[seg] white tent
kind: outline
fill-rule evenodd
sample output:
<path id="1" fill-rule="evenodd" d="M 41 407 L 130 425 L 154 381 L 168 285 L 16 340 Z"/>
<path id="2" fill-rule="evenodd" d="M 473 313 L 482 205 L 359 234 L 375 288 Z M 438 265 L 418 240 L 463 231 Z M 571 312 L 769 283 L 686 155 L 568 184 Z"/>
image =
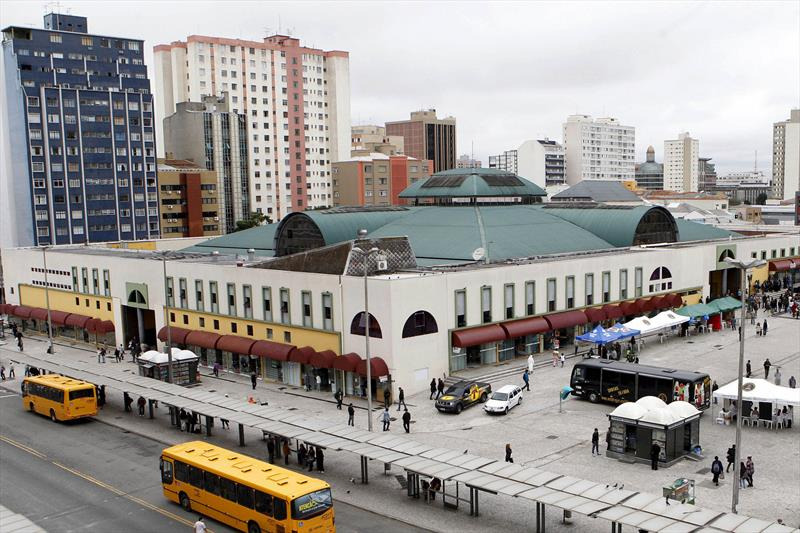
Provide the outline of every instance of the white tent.
<path id="1" fill-rule="evenodd" d="M 796 406 L 800 406 L 800 389 L 778 386 L 766 380 L 762 379 L 743 378 L 743 386 L 742 397 L 744 401 L 774 403 L 779 405 Z M 721 387 L 712 394 L 714 398 L 733 400 L 737 400 L 737 381 L 733 381 Z"/>
<path id="2" fill-rule="evenodd" d="M 671 311 L 663 311 L 654 317 L 650 318 L 650 322 L 662 329 L 670 328 L 681 324 L 690 320 L 690 317 L 679 315 Z"/>
<path id="3" fill-rule="evenodd" d="M 161 364 L 168 363 L 168 357 L 166 353 L 160 351 L 150 350 L 140 355 L 138 359 L 141 361 L 156 364 Z M 171 349 L 173 362 L 197 359 L 199 356 L 188 350 L 183 350 L 173 347 Z"/>
<path id="4" fill-rule="evenodd" d="M 655 325 L 649 318 L 645 317 L 638 317 L 624 324 L 627 328 L 638 330 L 641 332 L 641 336 L 646 336 L 654 334 L 663 328 Z"/>

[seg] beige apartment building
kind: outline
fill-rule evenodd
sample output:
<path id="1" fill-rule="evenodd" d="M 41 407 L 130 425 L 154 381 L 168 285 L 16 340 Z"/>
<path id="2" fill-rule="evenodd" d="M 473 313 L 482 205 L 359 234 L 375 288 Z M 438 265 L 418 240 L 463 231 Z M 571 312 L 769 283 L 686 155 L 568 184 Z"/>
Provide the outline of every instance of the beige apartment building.
<path id="1" fill-rule="evenodd" d="M 402 136 L 396 135 L 386 135 L 386 127 L 374 125 L 362 125 L 351 127 L 351 156 L 367 156 L 374 152 L 381 153 L 387 155 L 399 155 L 404 153 L 404 140 Z"/>
<path id="2" fill-rule="evenodd" d="M 217 173 L 199 166 L 192 161 L 171 159 L 158 159 L 159 207 L 161 216 L 162 236 L 168 238 L 211 236 L 221 235 L 220 210 L 217 183 Z"/>
<path id="3" fill-rule="evenodd" d="M 384 206 L 405 204 L 407 202 L 399 198 L 399 193 L 412 183 L 422 178 L 428 177 L 432 172 L 433 164 L 431 160 L 421 160 L 405 155 L 388 155 L 376 152 L 366 156 L 355 156 L 350 159 L 333 163 L 333 207 L 346 206 Z"/>

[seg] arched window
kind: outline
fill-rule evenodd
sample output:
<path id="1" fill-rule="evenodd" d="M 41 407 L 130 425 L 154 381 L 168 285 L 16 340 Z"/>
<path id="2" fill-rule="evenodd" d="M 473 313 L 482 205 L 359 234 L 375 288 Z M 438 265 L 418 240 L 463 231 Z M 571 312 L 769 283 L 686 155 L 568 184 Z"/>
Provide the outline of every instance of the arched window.
<path id="1" fill-rule="evenodd" d="M 735 256 L 732 250 L 727 249 L 723 250 L 723 251 L 719 257 L 718 262 L 724 262 L 726 258 L 736 259 L 735 258 Z"/>
<path id="2" fill-rule="evenodd" d="M 365 336 L 366 321 L 364 312 L 359 312 L 352 320 L 350 328 L 350 334 Z M 382 338 L 382 334 L 380 325 L 376 318 L 371 313 L 369 314 L 370 330 L 370 337 L 377 338 Z"/>
<path id="3" fill-rule="evenodd" d="M 657 292 L 672 289 L 671 271 L 666 267 L 661 266 L 655 269 L 651 274 L 650 279 L 649 292 Z"/>
<path id="4" fill-rule="evenodd" d="M 417 311 L 408 317 L 403 327 L 402 336 L 404 338 L 419 336 L 438 332 L 438 326 L 433 316 L 426 311 Z"/>
<path id="5" fill-rule="evenodd" d="M 132 290 L 129 295 L 128 302 L 134 304 L 146 304 L 146 300 L 142 294 L 139 290 Z"/>

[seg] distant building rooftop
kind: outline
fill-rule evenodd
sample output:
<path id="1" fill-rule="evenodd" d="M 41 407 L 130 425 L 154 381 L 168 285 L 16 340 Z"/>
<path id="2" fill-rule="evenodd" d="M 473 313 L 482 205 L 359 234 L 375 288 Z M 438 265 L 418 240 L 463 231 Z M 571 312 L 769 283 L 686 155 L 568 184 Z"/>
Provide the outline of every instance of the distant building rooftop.
<path id="1" fill-rule="evenodd" d="M 566 201 L 571 202 L 577 201 L 582 202 L 596 202 L 600 203 L 621 202 L 640 203 L 641 201 L 639 197 L 621 184 L 619 181 L 605 180 L 583 180 L 563 191 L 556 194 L 551 197 L 551 201 L 556 202 Z"/>

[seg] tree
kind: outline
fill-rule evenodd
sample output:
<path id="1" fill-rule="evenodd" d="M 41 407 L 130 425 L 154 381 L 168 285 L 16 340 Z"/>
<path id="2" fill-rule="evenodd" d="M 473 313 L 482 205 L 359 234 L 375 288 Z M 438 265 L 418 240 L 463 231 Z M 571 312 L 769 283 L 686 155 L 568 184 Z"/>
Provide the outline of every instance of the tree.
<path id="1" fill-rule="evenodd" d="M 251 212 L 246 219 L 237 221 L 235 228 L 232 232 L 236 232 L 252 228 L 258 226 L 262 225 L 264 223 L 271 224 L 272 222 L 271 218 L 259 212 Z"/>
<path id="2" fill-rule="evenodd" d="M 768 197 L 766 193 L 762 192 L 757 196 L 756 201 L 756 205 L 765 205 L 766 201 Z"/>

